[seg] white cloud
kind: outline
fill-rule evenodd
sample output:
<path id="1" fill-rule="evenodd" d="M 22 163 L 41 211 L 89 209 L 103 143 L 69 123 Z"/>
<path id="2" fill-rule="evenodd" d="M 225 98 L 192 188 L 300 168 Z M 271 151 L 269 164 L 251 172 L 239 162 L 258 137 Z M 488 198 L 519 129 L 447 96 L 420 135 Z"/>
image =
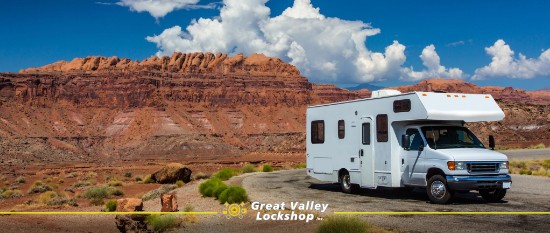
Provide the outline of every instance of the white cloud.
<path id="1" fill-rule="evenodd" d="M 175 10 L 182 9 L 215 8 L 215 2 L 207 5 L 196 5 L 200 0 L 121 0 L 115 4 L 128 7 L 133 11 L 140 12 L 148 12 L 152 16 L 157 19 L 163 17 L 169 13 Z"/>
<path id="2" fill-rule="evenodd" d="M 220 11 L 220 16 L 210 19 L 201 18 L 192 22 L 184 30 L 179 26 L 168 28 L 158 35 L 147 37 L 148 41 L 156 44 L 159 49 L 157 56 L 170 55 L 175 51 L 186 52 L 222 52 L 231 54 L 240 53 L 263 53 L 269 56 L 279 57 L 298 67 L 302 73 L 314 82 L 351 83 L 359 83 L 399 78 L 410 79 L 432 78 L 432 74 L 436 77 L 451 77 L 456 74 L 462 77 L 462 71 L 455 69 L 447 69 L 439 64 L 439 58 L 434 51 L 427 55 L 425 63 L 431 66 L 427 71 L 415 72 L 410 68 L 401 68 L 406 61 L 405 46 L 396 41 L 386 47 L 384 53 L 370 51 L 366 46 L 366 38 L 380 33 L 380 29 L 374 28 L 369 24 L 361 21 L 351 21 L 322 15 L 319 8 L 315 8 L 309 0 L 295 0 L 293 6 L 286 9 L 281 15 L 270 17 L 270 9 L 264 5 L 268 0 L 224 0 L 224 5 Z M 432 64 L 431 60 L 436 54 L 438 63 Z"/>
<path id="3" fill-rule="evenodd" d="M 415 71 L 411 68 L 403 68 L 403 74 L 402 79 L 410 81 L 417 81 L 430 78 L 434 78 L 438 77 L 443 78 L 455 78 L 462 79 L 468 77 L 463 72 L 463 71 L 457 68 L 447 68 L 441 65 L 440 58 L 435 50 L 435 46 L 432 44 L 424 48 L 420 57 L 426 69 L 419 71 Z"/>
<path id="4" fill-rule="evenodd" d="M 524 79 L 528 79 L 536 77 L 550 77 L 550 49 L 543 51 L 539 57 L 534 59 L 532 58 L 527 58 L 523 54 L 519 53 L 519 59 L 514 57 L 514 52 L 504 40 L 500 39 L 495 42 L 493 46 L 485 48 L 487 54 L 491 56 L 492 60 L 489 65 L 476 69 L 472 80 L 480 80 L 493 77 L 503 77 Z"/>

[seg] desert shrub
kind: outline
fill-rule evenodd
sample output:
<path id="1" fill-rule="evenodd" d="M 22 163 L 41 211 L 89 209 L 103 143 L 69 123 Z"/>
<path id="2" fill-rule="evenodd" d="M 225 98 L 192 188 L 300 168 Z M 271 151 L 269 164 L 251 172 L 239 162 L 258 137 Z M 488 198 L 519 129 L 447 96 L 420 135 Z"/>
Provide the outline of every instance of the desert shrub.
<path id="1" fill-rule="evenodd" d="M 520 170 L 519 174 L 522 175 L 532 175 L 533 172 L 531 170 L 527 170 L 524 169 Z"/>
<path id="2" fill-rule="evenodd" d="M 242 173 L 251 173 L 256 171 L 255 167 L 252 165 L 248 164 L 244 166 L 243 166 L 241 170 L 242 170 Z"/>
<path id="3" fill-rule="evenodd" d="M 183 215 L 183 220 L 184 222 L 188 222 L 193 223 L 197 221 L 197 217 L 196 215 L 188 214 L 187 215 Z M 184 207 L 183 212 L 192 212 L 194 211 L 194 207 L 192 205 L 188 205 Z"/>
<path id="4" fill-rule="evenodd" d="M 247 195 L 245 189 L 239 186 L 231 186 L 227 188 L 220 194 L 219 193 L 218 199 L 220 204 L 228 203 L 230 204 L 235 203 L 239 203 L 247 201 Z"/>
<path id="5" fill-rule="evenodd" d="M 152 227 L 153 231 L 158 232 L 163 232 L 171 228 L 173 228 L 178 227 L 181 222 L 179 221 L 181 220 L 176 217 L 172 215 L 151 215 L 146 218 L 146 220 L 147 224 Z"/>
<path id="6" fill-rule="evenodd" d="M 59 196 L 51 199 L 47 204 L 47 205 L 58 206 L 65 205 L 77 207 L 78 205 L 75 199 L 69 198 L 63 196 Z"/>
<path id="7" fill-rule="evenodd" d="M 92 183 L 84 181 L 79 181 L 75 183 L 74 182 L 73 187 L 84 187 L 92 185 Z"/>
<path id="8" fill-rule="evenodd" d="M 91 172 L 86 173 L 81 179 L 81 180 L 85 181 L 93 179 L 97 177 L 97 173 L 93 172 L 89 171 Z"/>
<path id="9" fill-rule="evenodd" d="M 214 177 L 219 179 L 223 181 L 227 180 L 232 177 L 236 175 L 237 173 L 238 172 L 233 169 L 229 168 L 223 168 L 214 175 Z"/>
<path id="10" fill-rule="evenodd" d="M 542 164 L 542 166 L 545 170 L 549 170 L 550 168 L 550 160 L 544 160 Z"/>
<path id="11" fill-rule="evenodd" d="M 185 183 L 181 180 L 178 180 L 176 183 L 176 185 L 178 188 L 183 186 L 184 184 Z"/>
<path id="12" fill-rule="evenodd" d="M 203 196 L 208 197 L 218 197 L 220 193 L 227 189 L 227 185 L 223 183 L 220 179 L 216 178 L 212 178 L 204 182 L 199 185 L 199 191 Z"/>
<path id="13" fill-rule="evenodd" d="M 273 171 L 273 167 L 269 164 L 264 164 L 262 170 L 264 172 L 271 172 Z"/>
<path id="14" fill-rule="evenodd" d="M 48 204 L 53 198 L 58 197 L 58 194 L 56 192 L 52 191 L 47 191 L 43 193 L 38 197 L 38 202 L 42 204 Z"/>
<path id="15" fill-rule="evenodd" d="M 159 188 L 151 191 L 143 195 L 142 199 L 145 201 L 151 200 L 161 196 L 163 194 L 165 194 L 177 188 L 177 186 L 175 185 L 164 185 Z"/>
<path id="16" fill-rule="evenodd" d="M 110 212 L 114 212 L 116 209 L 117 205 L 117 201 L 115 200 L 109 200 L 105 205 L 105 207 L 106 211 Z"/>
<path id="17" fill-rule="evenodd" d="M 104 199 L 102 198 L 106 198 L 110 196 L 108 187 L 103 187 L 103 186 L 101 187 L 93 187 L 88 189 L 84 192 L 83 197 L 90 199 L 99 198 Z"/>
<path id="18" fill-rule="evenodd" d="M 92 198 L 90 202 L 90 204 L 96 206 L 100 206 L 104 204 L 104 200 L 101 198 Z"/>
<path id="19" fill-rule="evenodd" d="M 118 181 L 112 181 L 108 182 L 108 186 L 116 187 L 118 186 L 122 186 L 123 184 L 123 182 L 121 181 L 116 180 Z"/>
<path id="20" fill-rule="evenodd" d="M 59 179 L 58 182 L 59 184 L 63 184 L 64 183 L 64 179 Z"/>
<path id="21" fill-rule="evenodd" d="M 109 188 L 108 191 L 109 194 L 115 196 L 123 196 L 124 194 L 125 193 L 121 190 L 116 188 Z"/>
<path id="22" fill-rule="evenodd" d="M 143 182 L 144 183 L 146 184 L 151 183 L 155 183 L 155 182 L 151 177 L 151 175 L 148 175 L 144 177 Z"/>
<path id="23" fill-rule="evenodd" d="M 125 172 L 124 175 L 124 177 L 129 178 L 133 177 L 132 176 L 132 173 L 130 172 Z"/>
<path id="24" fill-rule="evenodd" d="M 137 177 L 136 176 L 134 180 L 136 181 L 134 182 L 142 182 L 143 181 L 142 177 L 138 176 Z"/>
<path id="25" fill-rule="evenodd" d="M 1 177 L 0 178 L 0 182 L 4 182 L 7 181 L 7 177 L 3 176 Z"/>
<path id="26" fill-rule="evenodd" d="M 74 178 L 78 176 L 79 175 L 75 172 L 72 172 L 68 174 L 64 177 L 67 178 Z"/>
<path id="27" fill-rule="evenodd" d="M 29 194 L 36 193 L 43 193 L 48 191 L 52 191 L 54 189 L 49 185 L 45 184 L 40 181 L 35 181 L 28 191 Z"/>
<path id="28" fill-rule="evenodd" d="M 21 191 L 16 189 L 0 189 L 0 199 L 17 198 L 21 197 L 23 196 Z"/>
<path id="29" fill-rule="evenodd" d="M 18 176 L 15 180 L 16 183 L 21 184 L 25 183 L 26 181 L 25 177 L 21 176 L 19 178 Z"/>
<path id="30" fill-rule="evenodd" d="M 529 146 L 528 148 L 531 149 L 542 149 L 546 148 L 544 143 L 540 143 L 538 144 Z"/>
<path id="31" fill-rule="evenodd" d="M 344 233 L 364 233 L 371 232 L 372 226 L 360 219 L 355 217 L 330 217 L 323 220 L 319 225 L 316 231 L 318 233 L 331 233 L 335 232 Z"/>
<path id="32" fill-rule="evenodd" d="M 194 176 L 195 180 L 207 179 L 211 177 L 207 174 L 202 172 L 200 172 L 198 173 Z"/>
<path id="33" fill-rule="evenodd" d="M 292 167 L 296 169 L 301 169 L 306 168 L 306 164 L 304 163 L 300 163 L 295 165 Z"/>

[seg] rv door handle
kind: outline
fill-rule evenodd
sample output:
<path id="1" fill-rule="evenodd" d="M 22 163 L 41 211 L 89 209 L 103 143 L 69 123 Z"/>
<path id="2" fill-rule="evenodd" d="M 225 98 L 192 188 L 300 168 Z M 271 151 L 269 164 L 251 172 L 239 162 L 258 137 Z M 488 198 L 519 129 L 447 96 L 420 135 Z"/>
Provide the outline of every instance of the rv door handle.
<path id="1" fill-rule="evenodd" d="M 364 149 L 360 149 L 359 152 L 359 156 L 362 157 L 364 155 L 363 150 Z"/>

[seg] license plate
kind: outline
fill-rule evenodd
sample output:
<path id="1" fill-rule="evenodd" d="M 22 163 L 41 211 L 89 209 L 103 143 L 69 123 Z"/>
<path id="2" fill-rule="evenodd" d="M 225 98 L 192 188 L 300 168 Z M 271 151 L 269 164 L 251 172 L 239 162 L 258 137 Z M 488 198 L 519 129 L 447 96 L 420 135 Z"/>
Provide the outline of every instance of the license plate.
<path id="1" fill-rule="evenodd" d="M 510 189 L 511 187 L 511 182 L 503 182 L 502 188 L 505 189 Z"/>

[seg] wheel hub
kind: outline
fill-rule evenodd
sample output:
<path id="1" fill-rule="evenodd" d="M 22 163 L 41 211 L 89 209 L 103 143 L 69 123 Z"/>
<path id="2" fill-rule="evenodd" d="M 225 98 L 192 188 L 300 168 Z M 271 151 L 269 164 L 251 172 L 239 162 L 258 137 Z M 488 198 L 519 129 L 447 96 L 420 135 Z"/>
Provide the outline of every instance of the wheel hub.
<path id="1" fill-rule="evenodd" d="M 443 198 L 446 192 L 446 188 L 443 182 L 437 180 L 433 182 L 431 186 L 431 192 L 432 196 L 438 199 L 439 199 Z"/>

